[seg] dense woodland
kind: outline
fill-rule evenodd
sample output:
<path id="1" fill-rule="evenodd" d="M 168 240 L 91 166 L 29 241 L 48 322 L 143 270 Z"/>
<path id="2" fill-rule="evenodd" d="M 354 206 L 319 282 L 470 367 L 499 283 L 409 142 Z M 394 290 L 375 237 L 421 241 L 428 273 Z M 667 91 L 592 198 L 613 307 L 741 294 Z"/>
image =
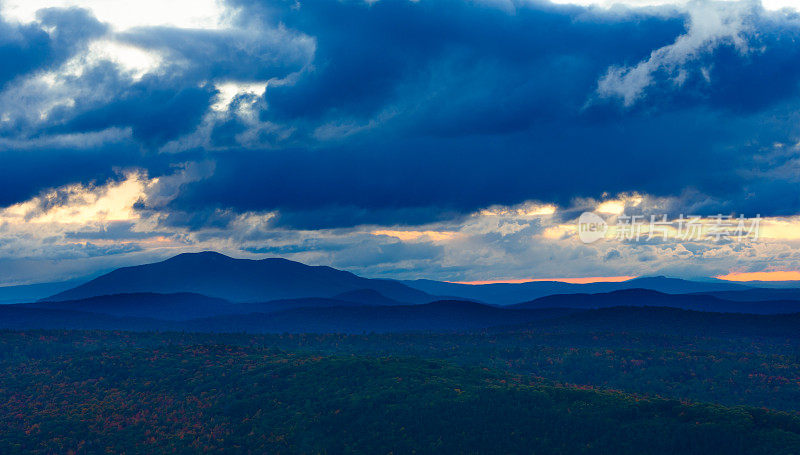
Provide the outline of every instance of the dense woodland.
<path id="1" fill-rule="evenodd" d="M 441 451 L 471 453 L 800 453 L 800 374 L 796 343 L 774 339 L 730 339 L 627 333 L 561 333 L 520 330 L 512 331 L 439 334 L 317 335 L 262 335 L 52 331 L 1 332 L 0 411 L 0 453 L 139 453 L 164 452 L 321 453 L 433 453 Z"/>

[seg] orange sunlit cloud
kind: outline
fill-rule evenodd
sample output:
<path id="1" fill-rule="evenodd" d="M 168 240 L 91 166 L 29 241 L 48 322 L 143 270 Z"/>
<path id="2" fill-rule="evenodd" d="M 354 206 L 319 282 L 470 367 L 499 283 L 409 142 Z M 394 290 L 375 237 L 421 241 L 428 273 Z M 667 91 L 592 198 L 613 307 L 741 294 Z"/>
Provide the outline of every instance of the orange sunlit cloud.
<path id="1" fill-rule="evenodd" d="M 504 279 L 492 280 L 474 281 L 452 282 L 452 283 L 473 285 L 494 284 L 516 284 L 532 282 L 555 281 L 576 284 L 585 284 L 601 282 L 621 282 L 637 278 L 637 276 L 613 276 L 611 277 L 593 277 L 571 278 L 552 278 L 530 279 Z"/>
<path id="2" fill-rule="evenodd" d="M 732 273 L 717 276 L 714 278 L 730 281 L 800 281 L 800 271 L 772 271 L 768 272 L 752 272 Z"/>
<path id="3" fill-rule="evenodd" d="M 455 232 L 427 230 L 425 231 L 403 230 L 376 230 L 371 232 L 372 235 L 381 236 L 387 236 L 396 238 L 402 241 L 413 241 L 423 239 L 427 239 L 433 241 L 443 241 L 450 240 L 456 237 L 459 234 Z"/>

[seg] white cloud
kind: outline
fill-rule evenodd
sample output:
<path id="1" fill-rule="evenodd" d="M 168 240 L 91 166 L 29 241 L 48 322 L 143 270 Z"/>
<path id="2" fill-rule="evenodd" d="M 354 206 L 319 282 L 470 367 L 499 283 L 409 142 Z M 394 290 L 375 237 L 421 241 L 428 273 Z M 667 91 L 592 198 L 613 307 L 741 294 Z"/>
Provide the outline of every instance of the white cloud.
<path id="1" fill-rule="evenodd" d="M 631 7 L 635 8 L 661 6 L 666 6 L 685 7 L 693 3 L 698 3 L 698 0 L 549 0 L 553 3 L 558 4 L 583 6 L 588 7 L 592 6 L 605 8 L 622 7 Z M 787 8 L 789 9 L 800 10 L 797 0 L 762 0 L 761 2 L 764 8 L 771 11 Z M 735 3 L 741 3 L 743 0 L 716 0 L 720 2 Z"/>
<path id="2" fill-rule="evenodd" d="M 185 251 L 216 250 L 240 257 L 280 256 L 309 263 L 344 268 L 366 275 L 402 278 L 427 278 L 471 281 L 498 278 L 520 279 L 665 274 L 680 276 L 711 276 L 742 268 L 758 271 L 768 266 L 791 270 L 800 269 L 800 217 L 762 219 L 762 238 L 725 242 L 674 239 L 632 242 L 610 238 L 587 245 L 578 240 L 574 217 L 583 209 L 598 210 L 607 201 L 620 201 L 627 210 L 655 212 L 676 202 L 645 195 L 622 194 L 602 201 L 577 201 L 577 206 L 557 208 L 553 205 L 531 202 L 514 206 L 494 206 L 457 220 L 416 226 L 365 226 L 344 229 L 300 230 L 287 229 L 275 224 L 278 212 L 239 212 L 222 208 L 209 215 L 209 222 L 197 221 L 194 214 L 163 210 L 179 195 L 185 183 L 201 180 L 213 173 L 213 163 L 189 163 L 171 174 L 151 178 L 141 172 L 131 172 L 117 180 L 100 185 L 76 184 L 55 189 L 19 204 L 0 209 L 0 258 L 23 258 L 47 262 L 59 257 L 64 267 L 37 276 L 40 281 L 70 276 L 73 264 L 85 264 L 93 256 L 115 256 L 109 263 L 128 265 Z M 4 282 L 24 281 L 28 275 L 6 274 Z M 606 214 L 613 227 L 616 214 Z"/>
<path id="3" fill-rule="evenodd" d="M 102 39 L 91 42 L 86 52 L 73 58 L 66 66 L 69 70 L 73 65 L 79 76 L 86 67 L 91 67 L 102 61 L 114 62 L 124 73 L 129 75 L 134 80 L 139 80 L 147 73 L 155 72 L 162 63 L 163 59 L 157 52 L 107 39 Z"/>
<path id="4" fill-rule="evenodd" d="M 222 0 L 139 0 L 135 1 L 121 0 L 4 0 L 0 5 L 0 13 L 5 19 L 26 23 L 35 21 L 37 11 L 42 8 L 59 7 L 79 7 L 89 9 L 100 21 L 108 23 L 117 31 L 123 31 L 134 27 L 149 26 L 168 26 L 184 28 L 218 29 L 226 26 L 230 13 L 224 6 Z"/>
<path id="5" fill-rule="evenodd" d="M 155 245 L 161 247 L 172 237 L 181 233 L 159 227 L 158 219 L 162 215 L 157 212 L 138 210 L 137 204 L 149 209 L 162 207 L 177 197 L 182 185 L 205 178 L 213 172 L 213 164 L 206 162 L 196 163 L 187 163 L 173 173 L 163 176 L 150 178 L 143 171 L 130 171 L 118 179 L 98 185 L 90 183 L 77 183 L 51 189 L 31 199 L 0 209 L 0 257 L 51 257 L 64 255 L 65 251 L 90 244 L 111 247 L 134 246 L 138 248 Z M 136 233 L 134 241 L 118 234 L 104 239 L 101 234 L 116 226 L 124 226 L 127 234 Z"/>
<path id="6" fill-rule="evenodd" d="M 762 0 L 762 3 L 765 9 L 772 10 L 789 9 L 800 10 L 800 6 L 796 0 Z"/>
<path id="7" fill-rule="evenodd" d="M 237 96 L 250 95 L 257 97 L 263 96 L 266 90 L 268 83 L 267 81 L 259 82 L 247 82 L 225 81 L 215 83 L 215 87 L 219 92 L 211 107 L 214 110 L 222 112 L 227 111 L 232 102 Z M 256 100 L 251 100 L 251 104 Z"/>
<path id="8" fill-rule="evenodd" d="M 661 71 L 669 74 L 675 85 L 682 85 L 688 75 L 683 67 L 687 63 L 695 61 L 721 44 L 732 44 L 741 52 L 747 52 L 747 47 L 744 35 L 748 30 L 747 19 L 752 10 L 752 2 L 692 2 L 687 5 L 689 15 L 687 32 L 676 39 L 674 43 L 655 50 L 651 54 L 649 58 L 631 67 L 610 67 L 606 75 L 599 79 L 597 93 L 603 97 L 621 97 L 626 106 L 631 106 L 642 97 L 646 88 L 652 84 L 654 74 Z M 704 73 L 704 77 L 708 80 L 708 75 Z"/>
<path id="9" fill-rule="evenodd" d="M 85 106 L 103 104 L 115 98 L 117 88 L 103 83 L 88 83 L 83 77 L 88 73 L 104 64 L 110 63 L 116 66 L 120 77 L 132 83 L 140 79 L 146 74 L 159 71 L 163 58 L 156 52 L 116 41 L 107 37 L 93 41 L 58 67 L 52 69 L 35 72 L 13 81 L 9 87 L 0 93 L 0 129 L 5 125 L 15 125 L 24 132 L 26 128 L 36 129 L 40 125 L 48 123 L 52 120 L 51 115 L 54 111 L 69 110 L 77 105 Z M 0 140 L 0 146 L 6 140 Z"/>

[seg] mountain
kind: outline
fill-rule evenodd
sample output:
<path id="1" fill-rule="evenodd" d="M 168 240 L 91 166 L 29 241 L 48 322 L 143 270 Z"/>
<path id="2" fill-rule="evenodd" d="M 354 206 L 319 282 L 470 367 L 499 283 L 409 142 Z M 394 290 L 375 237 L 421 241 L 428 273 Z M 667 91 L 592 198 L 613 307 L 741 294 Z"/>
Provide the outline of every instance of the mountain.
<path id="1" fill-rule="evenodd" d="M 400 305 L 402 303 L 384 296 L 377 291 L 370 289 L 363 289 L 359 290 L 345 292 L 334 296 L 334 299 L 368 305 Z"/>
<path id="2" fill-rule="evenodd" d="M 55 329 L 108 330 L 145 331 L 172 330 L 181 330 L 177 323 L 173 322 L 147 318 L 129 317 L 119 317 L 103 314 L 92 313 L 70 310 L 37 308 L 19 304 L 12 304 L 8 305 L 0 305 L 0 329 L 9 330 L 34 329 Z"/>
<path id="3" fill-rule="evenodd" d="M 132 293 L 158 293 L 162 294 L 193 293 L 240 302 L 247 302 L 316 297 L 328 298 L 346 292 L 366 289 L 375 291 L 390 299 L 407 303 L 426 303 L 437 299 L 423 292 L 395 281 L 363 278 L 351 273 L 323 266 L 309 266 L 285 259 L 273 258 L 260 260 L 236 259 L 214 252 L 181 254 L 161 262 L 117 269 L 76 287 L 56 294 L 45 300 L 52 301 L 74 300 L 105 295 Z"/>
<path id="4" fill-rule="evenodd" d="M 228 313 L 242 315 L 255 313 L 266 314 L 301 308 L 308 308 L 312 309 L 338 307 L 354 307 L 369 306 L 370 304 L 335 298 L 299 298 L 295 299 L 283 299 L 264 302 L 248 302 L 235 304 L 232 312 Z M 227 313 L 218 313 L 221 315 Z"/>
<path id="5" fill-rule="evenodd" d="M 677 333 L 734 333 L 764 336 L 792 336 L 793 331 L 800 335 L 800 301 L 739 302 L 724 300 L 708 295 L 670 295 L 647 290 L 624 290 L 601 294 L 577 294 L 548 296 L 523 304 L 501 307 L 466 301 L 438 301 L 426 304 L 404 305 L 373 305 L 328 298 L 307 298 L 257 302 L 236 303 L 195 294 L 128 294 L 93 297 L 81 300 L 10 305 L 0 305 L 0 328 L 9 329 L 47 328 L 157 331 L 281 333 L 349 333 L 422 331 L 443 332 L 486 329 L 511 330 L 522 325 L 547 330 L 672 332 Z"/>
<path id="6" fill-rule="evenodd" d="M 86 329 L 148 331 L 175 331 L 213 333 L 233 332 L 262 333 L 380 333 L 416 331 L 441 332 L 488 330 L 492 332 L 547 331 L 568 331 L 582 334 L 600 332 L 627 333 L 631 332 L 715 336 L 749 336 L 791 338 L 800 338 L 800 314 L 768 314 L 722 313 L 653 306 L 616 306 L 596 309 L 560 308 L 517 309 L 508 307 L 498 307 L 463 301 L 442 301 L 416 305 L 370 306 L 330 299 L 298 299 L 260 303 L 225 304 L 230 313 L 190 319 L 159 319 L 140 316 L 131 311 L 124 316 L 71 310 L 66 303 L 60 306 L 42 307 L 25 304 L 0 306 L 0 329 Z M 698 301 L 719 300 L 709 296 L 689 296 Z M 125 301 L 129 296 L 120 296 L 118 301 Z M 623 294 L 635 291 L 618 291 Z M 555 299 L 548 297 L 550 304 Z"/>
<path id="7" fill-rule="evenodd" d="M 485 328 L 498 325 L 514 325 L 546 318 L 560 317 L 578 311 L 570 309 L 554 309 L 520 310 L 500 308 L 466 301 L 439 301 L 426 304 L 377 306 L 324 298 L 295 299 L 256 303 L 235 303 L 193 294 L 125 294 L 95 297 L 77 301 L 49 302 L 0 306 L 0 329 L 97 329 L 147 331 L 152 330 L 167 331 L 280 333 L 346 333 L 424 331 L 450 331 Z M 204 312 L 209 313 L 209 317 L 196 317 Z M 192 305 L 198 306 L 195 310 L 187 310 Z"/>
<path id="8" fill-rule="evenodd" d="M 733 313 L 768 314 L 784 314 L 800 312 L 800 301 L 787 300 L 761 301 L 756 302 L 723 300 L 712 295 L 694 294 L 667 294 L 645 289 L 627 289 L 607 293 L 589 294 L 562 294 L 543 297 L 532 301 L 508 306 L 517 309 L 570 308 L 592 309 L 625 306 L 641 307 L 645 306 L 666 307 L 709 312 Z"/>
<path id="9" fill-rule="evenodd" d="M 512 327 L 493 327 L 492 332 L 560 331 L 581 334 L 602 332 L 619 334 L 624 333 L 638 333 L 676 335 L 733 337 L 752 336 L 772 338 L 800 339 L 800 314 L 761 315 L 734 313 L 711 313 L 674 308 L 648 307 L 614 307 L 580 311 L 558 318 L 538 320 Z"/>
<path id="10" fill-rule="evenodd" d="M 555 281 L 543 281 L 512 284 L 508 283 L 473 285 L 425 280 L 402 281 L 404 284 L 432 295 L 450 296 L 461 299 L 475 300 L 491 304 L 506 305 L 530 301 L 544 296 L 560 294 L 585 294 L 604 293 L 627 289 L 649 289 L 669 294 L 745 290 L 750 288 L 743 285 L 718 280 L 706 282 L 694 281 L 659 276 L 637 278 L 621 282 L 603 282 L 584 284 L 574 284 Z"/>
<path id="11" fill-rule="evenodd" d="M 750 289 L 746 285 L 720 280 L 695 281 L 661 276 L 643 277 L 636 278 L 619 283 L 609 283 L 621 285 L 618 289 L 647 289 L 669 294 L 681 294 L 703 292 L 734 291 Z"/>
<path id="12" fill-rule="evenodd" d="M 452 331 L 488 328 L 493 326 L 519 324 L 532 321 L 563 316 L 572 313 L 577 310 L 551 308 L 535 310 L 517 310 L 500 308 L 467 301 L 439 301 L 431 303 L 414 305 L 299 308 L 274 313 L 221 316 L 187 321 L 184 325 L 186 330 L 202 332 L 278 332 L 301 333 L 349 333 L 427 331 Z"/>
<path id="13" fill-rule="evenodd" d="M 400 305 L 395 301 L 387 298 L 373 290 L 361 290 L 341 294 L 339 298 L 305 298 L 276 300 L 265 302 L 248 302 L 238 303 L 218 298 L 191 293 L 162 294 L 154 293 L 139 293 L 117 294 L 90 297 L 83 299 L 63 301 L 45 301 L 11 306 L 49 310 L 75 311 L 121 317 L 147 318 L 176 321 L 227 315 L 242 315 L 254 313 L 272 313 L 300 308 L 349 307 L 371 305 Z"/>
<path id="14" fill-rule="evenodd" d="M 793 281 L 746 281 L 741 283 L 747 286 L 755 288 L 800 288 L 800 281 L 795 280 Z"/>
<path id="15" fill-rule="evenodd" d="M 717 291 L 697 293 L 704 295 L 710 295 L 725 300 L 747 302 L 785 300 L 795 300 L 800 301 L 800 289 L 796 288 L 787 288 L 783 289 L 775 288 L 756 288 L 747 290 L 733 291 Z"/>
<path id="16" fill-rule="evenodd" d="M 51 295 L 61 292 L 79 285 L 88 280 L 72 280 L 60 282 L 45 283 L 41 283 L 25 285 L 3 286 L 0 287 L 0 304 L 12 303 L 33 302 Z"/>
<path id="17" fill-rule="evenodd" d="M 117 317 L 138 317 L 169 320 L 182 320 L 241 312 L 236 305 L 226 300 L 192 293 L 159 294 L 155 293 L 127 293 L 89 297 L 84 299 L 60 301 L 49 301 L 18 305 L 27 308 L 36 308 L 50 310 L 76 311 L 109 315 Z"/>

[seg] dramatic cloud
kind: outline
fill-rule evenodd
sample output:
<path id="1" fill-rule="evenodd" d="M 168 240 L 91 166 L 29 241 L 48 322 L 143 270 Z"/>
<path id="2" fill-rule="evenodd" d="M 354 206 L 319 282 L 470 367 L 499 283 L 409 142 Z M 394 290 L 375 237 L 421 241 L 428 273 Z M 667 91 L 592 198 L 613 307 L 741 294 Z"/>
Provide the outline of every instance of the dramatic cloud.
<path id="1" fill-rule="evenodd" d="M 800 207 L 800 16 L 792 1 L 608 1 L 601 0 L 498 2 L 380 0 L 273 2 L 231 0 L 224 2 L 11 1 L 0 2 L 0 114 L 0 272 L 9 270 L 8 281 L 32 279 L 30 274 L 12 275 L 20 261 L 79 259 L 85 272 L 189 249 L 216 249 L 240 256 L 277 255 L 343 267 L 374 276 L 427 276 L 460 280 L 671 273 L 685 275 L 718 274 L 776 264 L 798 269 L 794 230 Z M 582 245 L 570 228 L 582 210 L 595 210 L 613 217 L 629 213 L 763 216 L 771 236 L 745 244 L 672 243 Z"/>
<path id="2" fill-rule="evenodd" d="M 653 82 L 654 73 L 661 71 L 667 74 L 675 85 L 680 86 L 689 77 L 685 65 L 698 60 L 722 45 L 732 45 L 741 55 L 749 51 L 745 33 L 754 31 L 746 25 L 746 16 L 755 15 L 753 6 L 743 3 L 729 3 L 725 2 L 707 3 L 698 2 L 689 4 L 688 11 L 689 15 L 686 34 L 682 35 L 673 43 L 653 51 L 648 59 L 628 68 L 613 66 L 599 82 L 598 92 L 604 96 L 621 96 L 626 106 L 631 106 Z M 700 71 L 705 79 L 710 82 L 710 68 L 702 67 Z"/>

